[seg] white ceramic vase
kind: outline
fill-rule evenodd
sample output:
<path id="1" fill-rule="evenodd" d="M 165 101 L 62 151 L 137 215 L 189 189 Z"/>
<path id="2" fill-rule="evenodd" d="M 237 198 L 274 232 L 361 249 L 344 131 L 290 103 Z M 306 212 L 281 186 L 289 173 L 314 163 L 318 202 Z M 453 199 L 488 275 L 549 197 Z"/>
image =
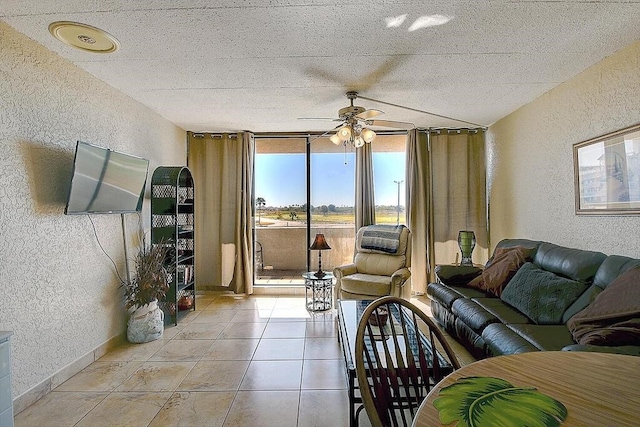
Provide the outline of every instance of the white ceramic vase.
<path id="1" fill-rule="evenodd" d="M 156 300 L 135 310 L 130 316 L 128 323 L 127 334 L 128 341 L 134 343 L 143 343 L 152 341 L 162 337 L 164 329 L 164 312 L 158 306 Z"/>

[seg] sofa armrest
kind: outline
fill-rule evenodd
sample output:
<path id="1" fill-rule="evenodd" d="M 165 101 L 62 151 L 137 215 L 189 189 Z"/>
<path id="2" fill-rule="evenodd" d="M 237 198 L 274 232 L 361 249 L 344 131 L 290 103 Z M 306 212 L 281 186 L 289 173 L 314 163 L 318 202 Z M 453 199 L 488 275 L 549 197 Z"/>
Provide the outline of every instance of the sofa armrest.
<path id="1" fill-rule="evenodd" d="M 403 298 L 409 300 L 411 296 L 411 291 L 410 286 L 405 286 L 407 282 L 411 275 L 409 268 L 403 268 L 394 272 L 391 277 L 391 295 Z"/>
<path id="2" fill-rule="evenodd" d="M 435 268 L 435 273 L 438 282 L 447 285 L 465 285 L 483 272 L 482 268 L 471 266 L 445 265 L 437 265 Z"/>
<path id="3" fill-rule="evenodd" d="M 336 279 L 340 280 L 342 277 L 357 273 L 357 268 L 355 264 L 348 264 L 346 265 L 338 266 L 333 269 L 333 273 L 336 278 Z"/>
<path id="4" fill-rule="evenodd" d="M 640 346 L 636 346 L 632 345 L 628 346 L 610 346 L 590 345 L 586 345 L 575 344 L 569 345 L 561 349 L 564 351 L 584 351 L 589 352 L 612 353 L 636 356 L 640 356 Z"/>
<path id="5" fill-rule="evenodd" d="M 333 268 L 333 274 L 336 279 L 333 292 L 334 306 L 337 307 L 338 300 L 341 296 L 341 280 L 343 277 L 357 273 L 357 268 L 355 264 L 348 264 Z"/>

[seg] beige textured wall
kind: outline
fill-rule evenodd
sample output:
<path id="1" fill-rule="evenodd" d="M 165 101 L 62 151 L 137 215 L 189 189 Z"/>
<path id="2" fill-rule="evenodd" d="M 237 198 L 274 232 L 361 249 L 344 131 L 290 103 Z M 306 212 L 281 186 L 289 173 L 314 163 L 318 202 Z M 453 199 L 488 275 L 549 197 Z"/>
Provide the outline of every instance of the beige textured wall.
<path id="1" fill-rule="evenodd" d="M 150 174 L 157 165 L 185 165 L 186 133 L 163 118 L 0 22 L 0 283 L 2 295 L 0 299 L 0 330 L 13 330 L 12 345 L 13 394 L 15 398 L 36 387 L 42 389 L 56 385 L 56 373 L 71 364 L 83 364 L 93 350 L 124 331 L 125 323 L 121 290 L 111 262 L 100 249 L 88 215 L 68 216 L 63 214 L 71 173 L 76 140 L 81 140 L 151 160 Z M 123 274 L 123 243 L 120 215 L 92 215 L 100 242 Z M 133 232 L 138 223 L 138 215 L 127 214 L 127 229 Z M 149 176 L 143 216 L 147 230 L 149 213 Z"/>
<path id="2" fill-rule="evenodd" d="M 500 239 L 513 237 L 549 241 L 561 245 L 640 258 L 640 216 L 575 216 L 572 145 L 640 122 L 640 41 L 632 45 L 609 57 L 494 124 L 489 130 L 488 137 L 489 151 L 490 215 L 491 243 L 493 247 Z"/>

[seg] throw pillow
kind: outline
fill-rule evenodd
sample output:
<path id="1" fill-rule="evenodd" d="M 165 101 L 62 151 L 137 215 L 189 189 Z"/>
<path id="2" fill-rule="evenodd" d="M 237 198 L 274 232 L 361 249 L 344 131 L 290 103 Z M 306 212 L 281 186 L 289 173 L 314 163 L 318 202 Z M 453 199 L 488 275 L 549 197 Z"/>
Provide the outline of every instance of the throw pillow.
<path id="1" fill-rule="evenodd" d="M 614 346 L 637 344 L 640 340 L 640 265 L 628 270 L 619 276 L 602 291 L 589 306 L 576 314 L 566 323 L 577 343 L 584 345 L 590 344 Z"/>
<path id="2" fill-rule="evenodd" d="M 533 261 L 534 250 L 533 248 L 529 248 L 522 246 L 512 246 L 510 247 L 496 247 L 492 256 L 487 262 L 485 267 L 489 267 L 497 258 L 506 253 L 513 251 L 517 251 L 522 254 L 526 261 Z"/>
<path id="3" fill-rule="evenodd" d="M 468 286 L 482 290 L 497 297 L 499 297 L 511 278 L 515 275 L 518 270 L 525 262 L 525 248 L 519 247 L 496 249 L 492 263 L 488 267 L 484 269 L 481 275 L 469 282 Z"/>
<path id="4" fill-rule="evenodd" d="M 526 262 L 517 272 L 501 294 L 501 299 L 524 314 L 537 324 L 561 324 L 564 311 L 587 289 L 587 284 L 562 277 L 538 267 L 534 263 Z"/>

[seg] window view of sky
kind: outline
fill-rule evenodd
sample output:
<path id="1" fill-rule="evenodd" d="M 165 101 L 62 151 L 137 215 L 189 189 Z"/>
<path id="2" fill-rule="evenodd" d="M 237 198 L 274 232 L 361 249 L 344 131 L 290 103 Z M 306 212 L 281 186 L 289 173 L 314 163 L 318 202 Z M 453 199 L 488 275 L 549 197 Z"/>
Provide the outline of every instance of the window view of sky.
<path id="1" fill-rule="evenodd" d="M 306 204 L 306 163 L 304 154 L 257 154 L 255 162 L 255 196 L 264 198 L 267 206 L 277 207 Z M 355 153 L 318 153 L 312 154 L 311 163 L 312 188 L 311 205 L 316 206 L 332 204 L 336 206 L 354 206 L 355 166 Z M 382 152 L 373 154 L 375 197 L 376 205 L 396 205 L 398 200 L 398 185 L 393 181 L 403 181 L 400 185 L 400 206 L 405 204 L 405 152 Z"/>

